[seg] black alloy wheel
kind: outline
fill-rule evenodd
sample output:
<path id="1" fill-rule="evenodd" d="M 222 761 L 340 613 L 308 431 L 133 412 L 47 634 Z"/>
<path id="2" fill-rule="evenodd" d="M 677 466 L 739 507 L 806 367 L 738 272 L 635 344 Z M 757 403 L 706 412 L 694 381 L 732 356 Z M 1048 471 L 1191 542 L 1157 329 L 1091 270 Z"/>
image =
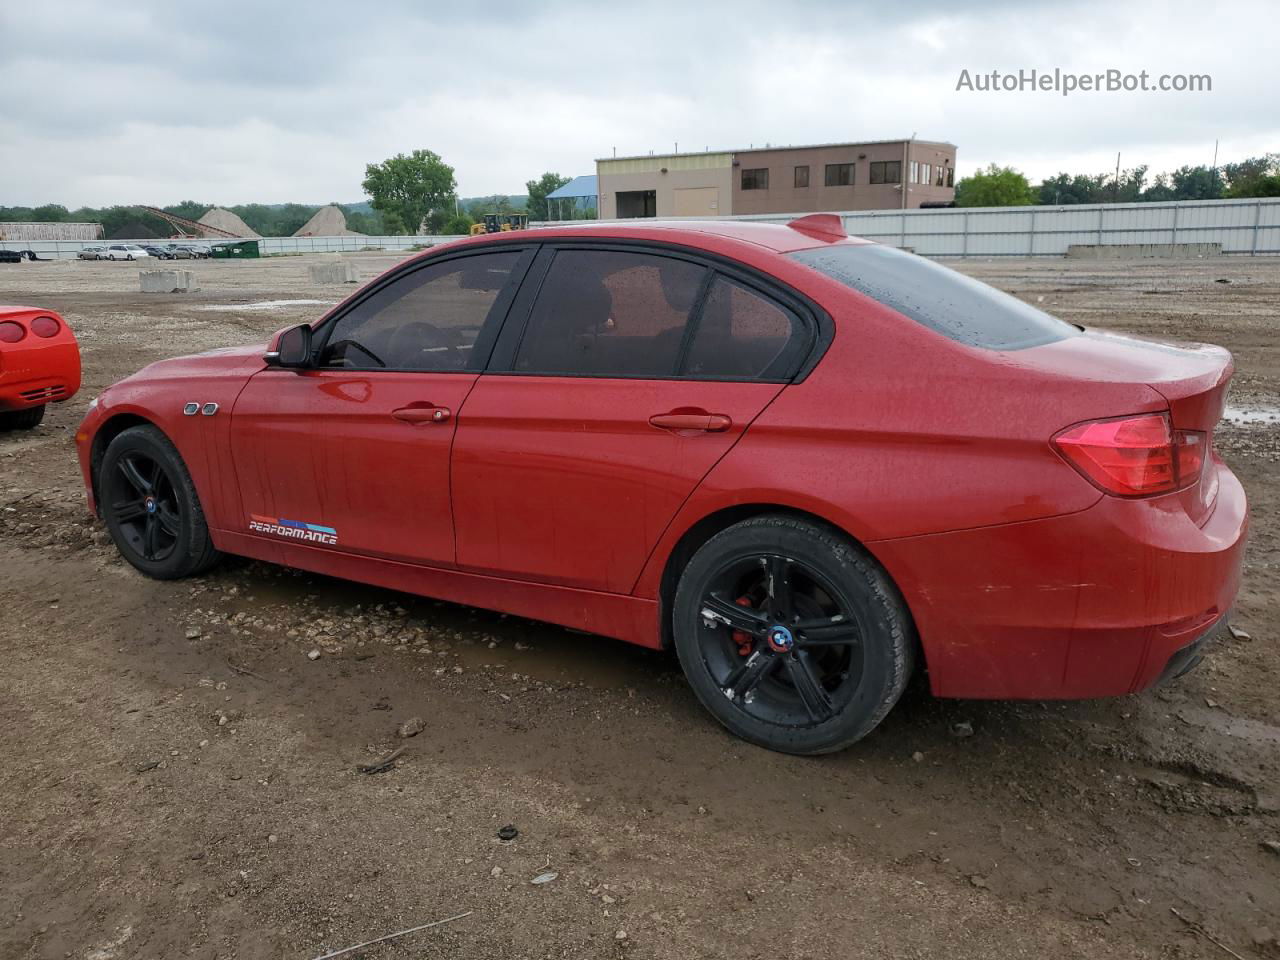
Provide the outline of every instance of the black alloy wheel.
<path id="1" fill-rule="evenodd" d="M 128 428 L 112 439 L 94 473 L 100 512 L 121 555 L 142 573 L 157 579 L 174 579 L 201 572 L 215 564 L 220 556 L 213 543 L 199 498 L 185 464 L 170 440 L 155 426 L 143 425 Z"/>
<path id="2" fill-rule="evenodd" d="M 912 620 L 895 586 L 873 558 L 839 531 L 808 518 L 769 513 L 742 521 L 713 536 L 692 555 L 680 578 L 671 612 L 674 642 L 684 672 L 699 700 L 730 732 L 769 749 L 804 755 L 836 751 L 864 737 L 881 721 L 901 695 L 914 665 L 915 641 Z"/>

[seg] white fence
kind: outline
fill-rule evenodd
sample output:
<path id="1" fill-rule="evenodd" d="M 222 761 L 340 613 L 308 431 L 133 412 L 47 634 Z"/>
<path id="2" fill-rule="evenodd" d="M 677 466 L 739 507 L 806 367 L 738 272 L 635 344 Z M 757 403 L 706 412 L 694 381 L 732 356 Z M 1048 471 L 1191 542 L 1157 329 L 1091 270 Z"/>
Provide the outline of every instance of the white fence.
<path id="1" fill-rule="evenodd" d="M 1064 256 L 1070 244 L 1105 244 L 1220 243 L 1225 254 L 1250 255 L 1280 255 L 1280 198 L 1157 203 L 869 211 L 854 211 L 841 213 L 849 234 L 912 249 L 919 254 L 937 257 Z M 368 250 L 404 251 L 447 243 L 459 237 L 342 237 L 263 238 L 258 241 L 263 255 Z M 70 241 L 0 242 L 0 248 L 32 250 L 41 258 L 74 258 L 85 243 Z M 777 214 L 728 218 L 783 223 L 801 214 Z"/>
<path id="2" fill-rule="evenodd" d="M 270 237 L 258 238 L 260 252 L 265 256 L 326 252 L 351 252 L 367 250 L 406 251 L 425 248 L 457 240 L 461 236 L 422 236 L 416 237 L 394 236 L 377 237 L 369 236 L 337 236 L 333 237 Z M 108 245 L 123 242 L 145 245 L 154 244 L 162 246 L 172 242 L 192 243 L 205 246 L 219 242 L 218 238 L 193 238 L 189 240 L 164 240 L 66 241 L 0 241 L 0 249 L 24 251 L 31 250 L 41 259 L 74 259 L 84 247 Z"/>

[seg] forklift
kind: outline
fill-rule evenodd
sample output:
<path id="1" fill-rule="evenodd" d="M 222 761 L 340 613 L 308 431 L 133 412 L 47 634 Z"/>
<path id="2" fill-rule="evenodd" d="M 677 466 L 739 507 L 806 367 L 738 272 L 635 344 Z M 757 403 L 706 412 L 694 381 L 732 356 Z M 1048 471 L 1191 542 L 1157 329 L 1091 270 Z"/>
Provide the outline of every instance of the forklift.
<path id="1" fill-rule="evenodd" d="M 490 233 L 508 232 L 528 229 L 528 214 L 484 214 L 481 222 L 472 225 L 471 232 L 472 236 Z"/>

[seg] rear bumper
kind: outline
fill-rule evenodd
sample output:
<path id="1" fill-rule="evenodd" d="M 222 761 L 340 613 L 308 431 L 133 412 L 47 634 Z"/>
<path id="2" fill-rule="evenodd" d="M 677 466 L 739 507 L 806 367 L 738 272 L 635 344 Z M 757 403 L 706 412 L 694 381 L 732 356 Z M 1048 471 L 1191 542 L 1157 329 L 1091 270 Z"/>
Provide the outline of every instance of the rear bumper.
<path id="1" fill-rule="evenodd" d="M 900 586 L 917 623 L 934 693 L 947 697 L 1061 699 L 1120 695 L 1145 689 L 1194 659 L 1200 643 L 1222 624 L 1238 593 L 1247 529 L 1247 502 L 1242 486 L 1226 466 L 1217 461 L 1219 492 L 1212 512 L 1200 526 L 1190 520 L 1177 494 L 1141 501 L 1105 497 L 1086 511 L 1050 519 L 869 544 Z"/>

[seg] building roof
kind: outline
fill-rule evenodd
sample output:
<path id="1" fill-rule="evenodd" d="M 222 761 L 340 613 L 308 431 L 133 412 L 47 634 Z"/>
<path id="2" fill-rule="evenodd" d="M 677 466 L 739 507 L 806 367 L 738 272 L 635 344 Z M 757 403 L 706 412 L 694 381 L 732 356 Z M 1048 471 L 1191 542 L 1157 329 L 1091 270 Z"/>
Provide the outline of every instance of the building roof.
<path id="1" fill-rule="evenodd" d="M 686 151 L 678 153 L 668 152 L 597 158 L 597 163 L 613 160 L 633 160 L 692 155 L 705 153 L 720 154 L 740 154 L 756 152 L 770 152 L 786 150 L 806 150 L 845 147 L 857 147 L 904 143 L 909 139 L 916 143 L 933 146 L 956 147 L 956 145 L 946 141 L 930 141 L 917 137 L 912 138 L 898 138 L 869 141 L 857 141 L 808 144 L 776 144 L 759 147 L 697 151 Z"/>
<path id="2" fill-rule="evenodd" d="M 596 175 L 577 176 L 568 183 L 547 195 L 547 199 L 578 198 L 598 196 L 598 179 Z"/>

